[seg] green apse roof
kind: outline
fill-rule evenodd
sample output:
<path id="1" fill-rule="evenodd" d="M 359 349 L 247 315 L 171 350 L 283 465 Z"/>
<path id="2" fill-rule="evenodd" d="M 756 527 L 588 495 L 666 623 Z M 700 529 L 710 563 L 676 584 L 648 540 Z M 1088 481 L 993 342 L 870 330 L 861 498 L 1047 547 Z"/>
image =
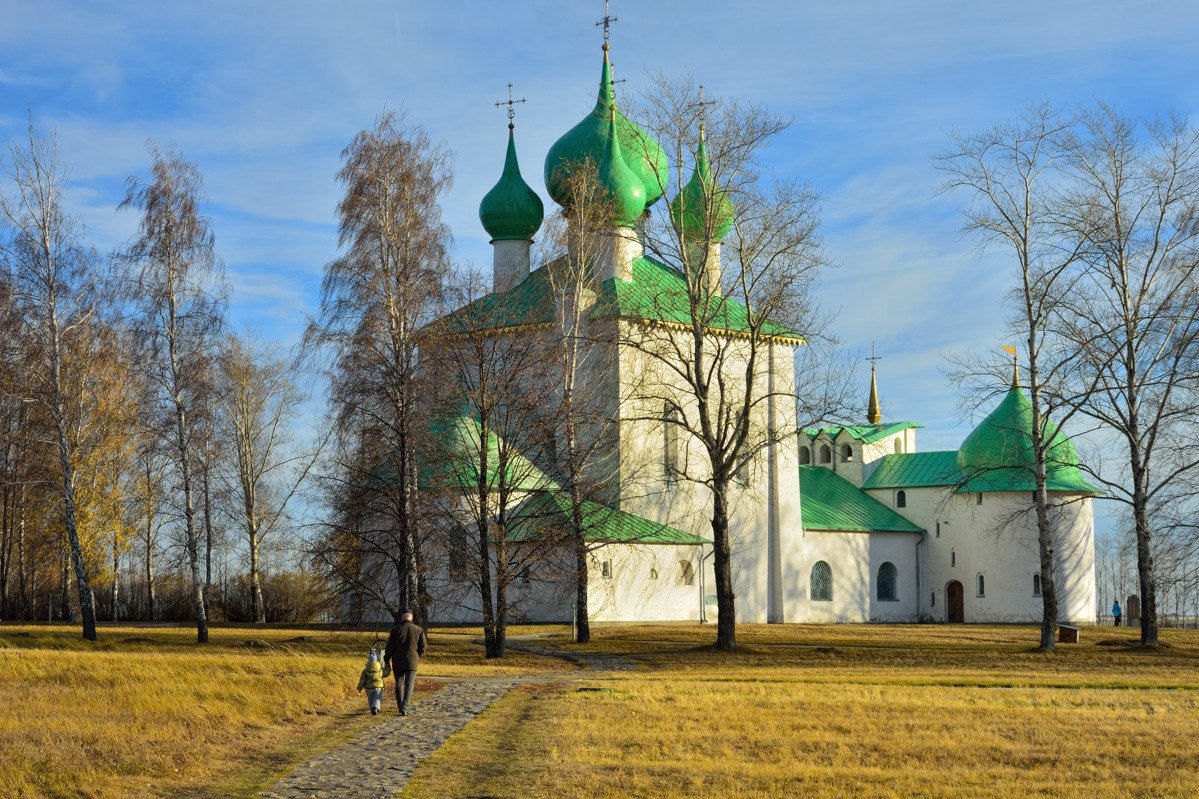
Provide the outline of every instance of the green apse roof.
<path id="1" fill-rule="evenodd" d="M 479 462 L 481 451 L 481 424 L 473 416 L 463 415 L 434 425 L 432 431 L 450 455 L 435 469 L 430 467 L 421 471 L 420 482 L 422 488 L 451 487 L 466 489 L 477 488 L 480 481 Z M 502 487 L 512 490 L 530 491 L 556 489 L 557 485 L 530 461 L 512 447 L 505 447 L 501 438 L 489 429 L 487 437 L 487 467 L 486 484 L 492 491 Z M 507 458 L 501 471 L 501 454 Z"/>
<path id="2" fill-rule="evenodd" d="M 864 489 L 956 486 L 961 480 L 961 472 L 957 466 L 957 451 L 934 451 L 885 455 L 870 476 L 863 484 Z"/>
<path id="3" fill-rule="evenodd" d="M 483 226 L 493 240 L 527 240 L 532 238 L 543 221 L 544 210 L 542 201 L 523 179 L 520 172 L 515 148 L 513 127 L 510 123 L 506 156 L 501 178 L 480 202 L 479 216 Z"/>
<path id="4" fill-rule="evenodd" d="M 799 466 L 799 475 L 802 527 L 807 530 L 920 533 L 922 528 L 864 492 L 830 469 L 814 466 Z"/>
<path id="5" fill-rule="evenodd" d="M 570 170 L 589 160 L 597 165 L 601 163 L 608 137 L 609 109 L 614 103 L 613 81 L 607 48 L 605 44 L 600 85 L 596 103 L 591 113 L 565 134 L 550 149 L 545 160 L 545 181 L 551 197 L 564 207 L 570 202 L 567 181 Z M 643 184 L 647 208 L 660 198 L 667 183 L 669 170 L 665 153 L 655 140 L 617 111 L 616 116 L 616 128 L 622 152 L 629 168 Z"/>
<path id="6" fill-rule="evenodd" d="M 865 444 L 869 444 L 906 430 L 923 428 L 920 424 L 908 421 L 899 421 L 894 423 L 875 425 L 857 425 L 835 426 L 815 428 L 804 428 L 803 433 L 813 440 L 823 432 L 834 440 L 843 432 L 855 440 Z"/>
<path id="7" fill-rule="evenodd" d="M 603 157 L 598 166 L 597 175 L 600 184 L 605 187 L 612 209 L 615 225 L 631 228 L 643 213 L 647 204 L 645 188 L 641 180 L 628 166 L 622 153 L 619 136 L 615 135 L 616 125 L 615 117 L 616 113 L 614 105 L 610 110 L 609 129 Z"/>
<path id="8" fill-rule="evenodd" d="M 685 278 L 681 272 L 648 257 L 633 260 L 633 279 L 628 282 L 614 278 L 604 281 L 599 288 L 595 304 L 587 314 L 592 319 L 617 318 L 674 325 L 691 325 L 691 313 Z M 553 270 L 568 268 L 568 261 L 565 257 L 533 271 L 522 283 L 504 292 L 490 294 L 432 323 L 426 330 L 434 335 L 552 324 L 554 320 L 555 302 L 550 274 Z M 734 299 L 718 295 L 711 298 L 706 320 L 710 329 L 729 332 L 734 335 L 751 332 L 747 309 Z M 795 343 L 803 343 L 802 335 L 780 324 L 765 320 L 760 323 L 761 334 Z"/>
<path id="9" fill-rule="evenodd" d="M 699 145 L 696 155 L 695 166 L 691 179 L 671 203 L 671 218 L 678 230 L 682 232 L 686 240 L 698 242 L 708 240 L 715 242 L 722 241 L 731 228 L 734 220 L 734 207 L 726 192 L 715 185 L 708 162 L 702 125 Z M 709 221 L 709 209 L 713 214 Z"/>
<path id="10" fill-rule="evenodd" d="M 698 545 L 708 543 L 707 539 L 625 512 L 590 501 L 582 501 L 581 506 L 586 540 L 597 543 L 625 543 Z M 513 517 L 514 524 L 509 535 L 512 540 L 527 540 L 537 537 L 539 528 L 548 527 L 561 531 L 568 530 L 571 524 L 571 507 L 569 498 L 561 491 L 541 491 L 525 502 Z"/>
<path id="11" fill-rule="evenodd" d="M 1035 489 L 1033 470 L 1035 462 L 1032 441 L 1032 405 L 1028 396 L 1020 387 L 1013 386 L 994 411 L 985 418 L 964 441 L 957 454 L 957 464 L 965 481 L 958 490 L 964 492 L 1031 491 Z M 1078 454 L 1070 441 L 1052 422 L 1046 421 L 1045 433 L 1050 442 L 1047 452 L 1047 488 L 1051 491 L 1097 494 L 1102 492 L 1086 482 L 1079 467 Z"/>

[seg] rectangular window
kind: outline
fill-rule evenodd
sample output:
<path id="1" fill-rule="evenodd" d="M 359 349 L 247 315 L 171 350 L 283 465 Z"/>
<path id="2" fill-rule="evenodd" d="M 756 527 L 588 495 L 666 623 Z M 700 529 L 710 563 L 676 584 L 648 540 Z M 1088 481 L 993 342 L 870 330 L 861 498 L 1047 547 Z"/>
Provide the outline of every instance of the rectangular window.
<path id="1" fill-rule="evenodd" d="M 1042 595 L 1041 580 L 1040 574 L 1033 574 L 1033 596 L 1039 597 Z"/>
<path id="2" fill-rule="evenodd" d="M 976 505 L 983 505 L 983 492 L 976 492 Z"/>
<path id="3" fill-rule="evenodd" d="M 612 560 L 606 560 L 601 562 L 601 574 L 604 579 L 612 579 L 613 575 Z"/>

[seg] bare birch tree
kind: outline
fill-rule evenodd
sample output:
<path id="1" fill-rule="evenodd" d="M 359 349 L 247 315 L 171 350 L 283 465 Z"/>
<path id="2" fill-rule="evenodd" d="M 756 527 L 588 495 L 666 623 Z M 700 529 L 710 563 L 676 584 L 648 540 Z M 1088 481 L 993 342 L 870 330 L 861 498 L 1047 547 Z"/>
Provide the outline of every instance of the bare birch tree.
<path id="1" fill-rule="evenodd" d="M 33 381 L 34 400 L 44 405 L 51 424 L 53 444 L 57 452 L 61 506 L 82 619 L 83 639 L 96 641 L 95 602 L 79 531 L 76 476 L 77 442 L 74 435 L 81 397 L 69 395 L 70 372 L 83 364 L 70 363 L 70 339 L 91 322 L 94 311 L 92 291 L 96 256 L 81 242 L 79 225 L 62 206 L 62 193 L 66 177 L 59 160 L 53 134 L 48 138 L 38 133 L 31 117 L 24 146 L 11 147 L 8 168 L 13 193 L 0 195 L 0 214 L 10 230 L 3 247 L 14 281 L 16 300 L 23 307 L 35 342 L 33 349 L 36 360 L 28 374 Z"/>
<path id="2" fill-rule="evenodd" d="M 137 209 L 142 215 L 138 233 L 124 255 L 135 267 L 132 290 L 139 311 L 135 326 L 146 354 L 145 365 L 162 412 L 171 419 L 170 440 L 172 455 L 180 482 L 186 552 L 191 580 L 191 602 L 197 628 L 197 642 L 207 643 L 208 633 L 205 582 L 195 500 L 194 468 L 195 448 L 191 414 L 202 386 L 202 372 L 224 320 L 224 293 L 223 268 L 215 253 L 213 235 L 208 219 L 201 214 L 202 177 L 196 165 L 174 150 L 163 150 L 151 143 L 151 181 L 130 177 L 125 199 L 119 207 Z"/>
<path id="3" fill-rule="evenodd" d="M 625 343 L 655 362 L 666 376 L 662 400 L 673 408 L 665 424 L 676 428 L 680 437 L 696 441 L 704 456 L 702 464 L 688 464 L 680 477 L 706 487 L 712 496 L 712 529 L 718 615 L 716 648 L 731 652 L 736 646 L 736 617 L 730 520 L 730 484 L 758 453 L 796 436 L 795 408 L 802 401 L 793 386 L 771 386 L 767 374 L 794 369 L 791 347 L 780 341 L 820 335 L 813 290 L 824 263 L 818 237 L 817 194 L 796 182 L 769 179 L 757 162 L 762 151 L 789 123 L 760 107 L 705 101 L 692 80 L 673 83 L 659 77 L 638 115 L 644 127 L 668 148 L 679 187 L 685 184 L 685 165 L 697 161 L 697 147 L 706 135 L 707 174 L 698 176 L 693 195 L 684 191 L 681 214 L 662 206 L 645 224 L 642 237 L 647 252 L 679 268 L 685 280 L 684 296 L 663 301 L 681 302 L 688 315 L 681 336 L 669 327 L 633 326 Z M 764 423 L 770 403 L 789 407 L 781 424 Z M 731 227 L 731 237 L 721 245 L 721 239 Z M 720 262 L 719 276 L 709 265 Z"/>
<path id="4" fill-rule="evenodd" d="M 1158 641 L 1158 608 L 1152 545 L 1158 526 L 1151 512 L 1156 502 L 1199 468 L 1194 427 L 1199 404 L 1199 133 L 1178 115 L 1143 126 L 1103 105 L 1084 113 L 1081 123 L 1063 140 L 1064 162 L 1068 183 L 1060 223 L 1080 249 L 1084 277 L 1065 298 L 1060 310 L 1061 329 L 1080 354 L 1079 379 L 1096 387 L 1077 408 L 1112 431 L 1125 461 L 1115 474 L 1097 476 L 1113 499 L 1129 506 L 1135 538 L 1142 621 L 1141 645 L 1154 647 Z"/>
<path id="5" fill-rule="evenodd" d="M 234 516 L 242 525 L 249 554 L 251 610 L 254 621 L 265 624 L 266 618 L 260 575 L 260 550 L 263 538 L 275 529 L 319 454 L 319 447 L 313 452 L 299 450 L 294 439 L 292 428 L 304 399 L 292 378 L 292 363 L 272 357 L 249 336 L 231 336 L 226 341 L 219 359 L 218 393 L 223 433 L 232 451 L 231 503 L 236 509 Z"/>
<path id="6" fill-rule="evenodd" d="M 389 113 L 381 115 L 373 128 L 360 132 L 342 153 L 343 165 L 337 176 L 346 192 L 338 207 L 340 244 L 346 253 L 326 266 L 319 320 L 310 326 L 306 339 L 310 346 L 324 347 L 332 357 L 332 403 L 338 441 L 333 451 L 342 456 L 335 468 L 334 504 L 351 512 L 345 517 L 333 513 L 327 541 L 349 544 L 353 536 L 386 520 L 396 551 L 378 553 L 395 566 L 394 595 L 384 604 L 398 610 L 408 609 L 423 623 L 427 601 L 418 526 L 416 451 L 422 428 L 417 420 L 417 331 L 435 316 L 448 267 L 449 232 L 441 220 L 440 197 L 450 187 L 449 154 L 419 127 L 406 125 L 402 117 Z M 352 571 L 364 564 L 356 557 L 321 558 L 347 585 L 379 595 L 383 585 L 369 585 Z M 369 520 L 342 502 L 350 495 L 369 499 L 376 516 Z M 384 461 L 390 478 L 386 485 L 376 478 Z M 347 555 L 341 544 L 332 549 Z"/>
<path id="7" fill-rule="evenodd" d="M 1060 236 L 1057 223 L 1058 197 L 1055 187 L 1060 139 L 1071 122 L 1051 106 L 1030 106 L 1016 120 L 975 135 L 954 134 L 951 149 L 938 156 L 938 167 L 948 175 L 942 191 L 963 191 L 969 195 L 965 229 L 979 238 L 981 251 L 996 246 L 1011 254 L 1019 280 L 1009 296 L 1013 331 L 1025 343 L 1025 379 L 1031 399 L 1031 438 L 1033 503 L 1036 520 L 1042 603 L 1040 650 L 1053 650 L 1059 608 L 1052 559 L 1055 540 L 1052 514 L 1056 504 L 1047 491 L 1048 473 L 1057 466 L 1054 451 L 1059 445 L 1050 417 L 1055 415 L 1060 425 L 1072 415 L 1073 409 L 1045 386 L 1060 387 L 1075 367 L 1076 350 L 1055 331 L 1060 298 L 1071 292 L 1077 279 L 1078 247 Z M 1024 463 L 995 463 L 995 472 L 1008 476 L 1028 468 Z M 977 378 L 977 360 L 961 367 Z M 1011 375 L 1011 386 L 1018 386 L 1018 374 Z M 988 475 L 963 475 L 967 481 Z M 1083 397 L 1073 396 L 1074 406 Z"/>

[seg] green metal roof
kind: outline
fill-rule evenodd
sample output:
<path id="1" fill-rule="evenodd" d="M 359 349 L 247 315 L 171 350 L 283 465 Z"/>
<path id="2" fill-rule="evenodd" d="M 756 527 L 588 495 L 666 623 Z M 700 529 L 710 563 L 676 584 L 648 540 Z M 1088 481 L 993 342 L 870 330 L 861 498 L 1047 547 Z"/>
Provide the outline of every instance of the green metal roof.
<path id="1" fill-rule="evenodd" d="M 448 455 L 436 468 L 430 467 L 422 469 L 419 482 L 423 488 L 454 486 L 466 490 L 478 488 L 479 482 L 479 463 L 481 452 L 481 424 L 471 416 L 463 415 L 434 425 L 432 431 L 438 440 L 442 441 Z M 501 489 L 527 491 L 557 489 L 555 483 L 523 455 L 511 447 L 502 446 L 504 441 L 490 429 L 487 438 L 487 470 L 486 483 L 490 490 Z M 501 471 L 501 455 L 506 461 Z"/>
<path id="2" fill-rule="evenodd" d="M 499 180 L 481 201 L 479 215 L 483 226 L 493 240 L 527 240 L 532 238 L 542 223 L 544 214 L 543 203 L 536 193 L 530 188 L 521 175 L 515 149 L 513 128 L 510 124 L 507 149 L 503 170 Z"/>
<path id="3" fill-rule="evenodd" d="M 601 185 L 605 187 L 612 208 L 613 220 L 618 226 L 631 227 L 639 220 L 646 207 L 646 191 L 640 177 L 630 169 L 621 150 L 620 137 L 616 133 L 616 112 L 614 104 L 610 110 L 608 133 L 601 161 L 598 166 L 597 177 Z"/>
<path id="4" fill-rule="evenodd" d="M 956 485 L 961 480 L 961 473 L 957 467 L 957 451 L 934 451 L 886 455 L 863 485 L 863 489 L 950 486 Z"/>
<path id="5" fill-rule="evenodd" d="M 587 541 L 598 543 L 626 543 L 698 545 L 708 543 L 707 539 L 625 512 L 590 501 L 582 501 L 581 506 Z M 570 498 L 560 491 L 540 491 L 523 504 L 514 516 L 509 538 L 515 541 L 528 540 L 536 536 L 539 528 L 550 527 L 561 531 L 569 529 L 571 512 Z"/>
<path id="6" fill-rule="evenodd" d="M 691 314 L 685 278 L 681 272 L 648 257 L 633 260 L 633 279 L 629 282 L 613 278 L 605 281 L 600 287 L 596 302 L 588 314 L 592 319 L 617 318 L 682 325 L 690 325 Z M 533 271 L 522 283 L 504 292 L 490 294 L 432 323 L 426 330 L 434 334 L 449 334 L 481 330 L 497 330 L 513 327 L 551 324 L 554 320 L 555 306 L 551 271 L 568 267 L 564 257 Z M 706 314 L 709 328 L 736 334 L 750 332 L 749 314 L 743 305 L 731 298 L 717 296 L 710 299 L 710 311 Z M 763 335 L 803 343 L 802 335 L 766 319 L 759 327 Z"/>
<path id="7" fill-rule="evenodd" d="M 812 440 L 822 433 L 826 433 L 830 438 L 835 440 L 843 431 L 853 439 L 865 444 L 873 443 L 879 440 L 909 429 L 920 429 L 923 425 L 908 421 L 900 421 L 892 423 L 877 425 L 856 425 L 834 426 L 815 428 L 805 428 L 803 432 Z"/>
<path id="8" fill-rule="evenodd" d="M 695 160 L 695 166 L 691 179 L 670 204 L 671 217 L 678 230 L 682 231 L 687 240 L 698 242 L 706 239 L 715 242 L 723 240 L 734 223 L 734 207 L 726 192 L 714 184 L 707 157 L 706 146 L 701 125 L 700 141 Z M 709 225 L 709 210 L 714 215 Z"/>
<path id="9" fill-rule="evenodd" d="M 595 105 L 588 115 L 552 145 L 546 156 L 544 173 L 546 185 L 551 197 L 563 207 L 569 203 L 568 179 L 571 169 L 587 161 L 599 165 L 603 157 L 608 136 L 609 108 L 615 103 L 610 60 L 605 48 L 599 89 Z M 616 129 L 627 165 L 644 186 L 647 208 L 660 198 L 669 178 L 669 166 L 665 152 L 659 144 L 641 128 L 617 111 L 616 118 Z"/>
<path id="10" fill-rule="evenodd" d="M 1035 461 L 1032 442 L 1032 407 L 1030 398 L 1022 389 L 1013 385 L 1000 403 L 967 437 L 957 454 L 957 464 L 966 481 L 958 488 L 958 493 L 975 492 L 1035 491 L 1034 469 Z M 1050 421 L 1045 422 L 1045 435 L 1050 442 L 1047 452 L 1047 487 L 1049 491 L 1100 494 L 1100 490 L 1086 482 L 1080 469 L 1078 455 L 1070 440 Z"/>
<path id="11" fill-rule="evenodd" d="M 855 532 L 924 532 L 922 528 L 864 492 L 830 469 L 814 466 L 799 466 L 802 524 L 804 529 Z"/>

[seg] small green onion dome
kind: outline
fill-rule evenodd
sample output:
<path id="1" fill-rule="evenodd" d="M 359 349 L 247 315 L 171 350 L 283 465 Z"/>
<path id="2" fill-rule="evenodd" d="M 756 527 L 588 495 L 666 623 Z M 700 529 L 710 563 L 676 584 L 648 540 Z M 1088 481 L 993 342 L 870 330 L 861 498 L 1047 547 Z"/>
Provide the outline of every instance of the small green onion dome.
<path id="1" fill-rule="evenodd" d="M 726 192 L 715 185 L 710 170 L 702 125 L 700 131 L 700 141 L 695 160 L 695 168 L 691 179 L 671 203 L 671 219 L 687 240 L 697 242 L 709 237 L 712 242 L 722 241 L 732 227 L 734 216 L 734 207 Z M 714 213 L 709 225 L 708 215 L 709 207 Z"/>
<path id="2" fill-rule="evenodd" d="M 544 217 L 544 207 L 541 199 L 522 178 L 516 155 L 513 126 L 509 124 L 509 133 L 506 157 L 502 174 L 495 186 L 485 195 L 480 204 L 479 215 L 483 226 L 494 241 L 507 240 L 530 240 L 541 225 Z"/>
<path id="3" fill-rule="evenodd" d="M 600 86 L 595 106 L 590 114 L 555 142 L 547 154 L 544 170 L 546 185 L 551 197 L 564 208 L 569 204 L 568 179 L 571 168 L 590 160 L 597 165 L 603 156 L 608 132 L 609 107 L 614 104 L 613 80 L 607 48 L 605 44 Z M 658 143 L 644 131 L 617 111 L 616 129 L 627 166 L 643 184 L 648 206 L 659 200 L 668 181 L 669 172 L 666 154 Z"/>
<path id="4" fill-rule="evenodd" d="M 1035 461 L 1032 439 L 1032 407 L 1030 399 L 1020 387 L 1013 386 L 994 411 L 985 418 L 964 441 L 956 456 L 964 481 L 958 492 L 1035 491 L 1034 467 Z M 1051 491 L 1097 494 L 1098 490 L 1086 482 L 1080 469 L 1077 452 L 1070 440 L 1051 422 L 1047 422 L 1045 432 L 1050 442 L 1046 467 L 1047 488 Z"/>
<path id="5" fill-rule="evenodd" d="M 597 174 L 599 182 L 606 188 L 614 216 L 613 222 L 618 226 L 632 227 L 642 215 L 647 205 L 645 187 L 624 159 L 619 135 L 615 134 L 617 123 L 615 106 L 610 110 L 609 131 L 602 159 L 599 163 Z"/>

